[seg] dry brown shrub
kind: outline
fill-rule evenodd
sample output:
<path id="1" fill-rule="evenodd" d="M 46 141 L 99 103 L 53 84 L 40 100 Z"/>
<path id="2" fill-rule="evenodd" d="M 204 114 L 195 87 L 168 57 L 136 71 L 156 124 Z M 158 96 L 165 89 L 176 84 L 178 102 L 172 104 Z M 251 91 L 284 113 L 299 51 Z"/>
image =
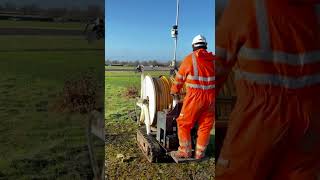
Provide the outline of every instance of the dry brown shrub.
<path id="1" fill-rule="evenodd" d="M 57 99 L 53 107 L 54 110 L 60 112 L 75 112 L 83 114 L 88 113 L 94 110 L 98 110 L 101 111 L 103 104 L 101 100 L 101 95 L 103 91 L 96 78 L 94 78 L 94 72 L 90 71 L 69 79 L 65 81 L 62 91 L 58 94 Z"/>
<path id="2" fill-rule="evenodd" d="M 139 91 L 137 87 L 133 86 L 128 86 L 130 87 L 127 87 L 124 93 L 124 96 L 128 98 L 133 98 L 138 97 L 139 93 Z"/>

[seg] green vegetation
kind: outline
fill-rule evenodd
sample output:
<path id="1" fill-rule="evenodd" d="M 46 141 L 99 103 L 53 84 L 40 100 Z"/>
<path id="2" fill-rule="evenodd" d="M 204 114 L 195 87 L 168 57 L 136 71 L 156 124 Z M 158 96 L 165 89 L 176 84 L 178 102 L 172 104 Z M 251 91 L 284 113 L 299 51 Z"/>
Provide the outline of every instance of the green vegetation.
<path id="1" fill-rule="evenodd" d="M 95 71 L 96 77 L 95 78 L 102 82 L 104 70 L 102 66 L 104 57 L 103 42 L 95 42 L 95 44 L 88 44 L 83 37 L 78 37 L 20 36 L 18 35 L 9 37 L 5 36 L 0 36 L 1 45 L 0 62 L 0 70 L 1 74 L 0 79 L 0 130 L 2 134 L 0 140 L 3 144 L 0 150 L 0 179 L 88 179 L 92 178 L 92 173 L 89 161 L 86 134 L 86 127 L 88 126 L 87 115 L 83 115 L 76 113 L 55 112 L 52 108 L 59 94 L 63 89 L 65 81 L 72 77 L 76 77 L 90 69 Z M 104 159 L 104 142 L 94 137 L 95 150 L 98 160 L 99 158 L 101 163 Z M 43 22 L 35 23 L 27 24 L 34 28 L 38 26 L 43 26 Z M 33 49 L 33 51 L 24 51 L 27 49 Z M 90 50 L 80 50 L 85 48 Z"/>
<path id="2" fill-rule="evenodd" d="M 116 70 L 120 69 L 121 70 L 125 69 L 126 70 L 130 70 L 134 71 L 136 68 L 137 67 L 129 66 L 105 66 L 105 68 L 107 71 L 110 70 Z"/>
<path id="3" fill-rule="evenodd" d="M 57 22 L 48 22 L 42 21 L 44 22 L 34 21 L 20 21 L 4 20 L 0 20 L 0 27 L 11 28 L 28 28 L 47 29 L 57 29 L 76 30 L 82 30 L 85 28 L 85 24 L 79 23 L 73 23 L 67 22 L 69 23 Z"/>
<path id="4" fill-rule="evenodd" d="M 3 51 L 15 51 L 15 52 L 28 50 L 49 51 L 53 52 L 53 50 L 62 52 L 67 51 L 80 51 L 89 50 L 93 51 L 102 50 L 104 43 L 103 41 L 99 41 L 92 44 L 88 44 L 88 43 L 83 36 L 76 36 L 72 37 L 68 36 L 40 36 L 42 35 L 34 36 L 28 36 L 16 35 L 14 36 L 0 36 L 1 45 L 0 43 L 1 54 L 2 56 Z"/>
<path id="5" fill-rule="evenodd" d="M 210 159 L 200 163 L 181 164 L 169 163 L 162 163 L 158 164 L 154 163 L 149 163 L 145 158 L 138 147 L 135 137 L 138 126 L 133 117 L 136 115 L 135 108 L 135 104 L 136 100 L 125 96 L 126 92 L 130 87 L 134 87 L 140 90 L 140 74 L 131 71 L 107 71 L 105 74 L 106 78 L 105 82 L 106 86 L 105 91 L 106 97 L 105 101 L 106 135 L 106 165 L 107 163 L 106 174 L 108 179 L 135 179 L 140 176 L 143 179 L 213 179 L 214 173 L 214 158 L 211 157 Z M 122 162 L 117 156 L 119 153 L 132 159 L 128 162 Z M 148 72 L 153 76 L 166 75 L 170 72 L 158 72 Z"/>

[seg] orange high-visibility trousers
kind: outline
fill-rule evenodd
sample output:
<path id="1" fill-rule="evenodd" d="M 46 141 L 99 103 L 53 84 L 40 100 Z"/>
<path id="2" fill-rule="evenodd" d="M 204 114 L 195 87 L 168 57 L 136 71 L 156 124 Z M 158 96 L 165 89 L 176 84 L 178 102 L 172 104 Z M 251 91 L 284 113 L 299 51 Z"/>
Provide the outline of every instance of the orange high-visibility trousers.
<path id="1" fill-rule="evenodd" d="M 184 84 L 187 86 L 187 93 L 184 99 L 182 110 L 177 120 L 179 143 L 179 151 L 183 153 L 187 157 L 191 157 L 191 130 L 197 122 L 199 124 L 195 158 L 203 158 L 205 151 L 210 139 L 210 132 L 213 126 L 214 120 L 215 81 L 214 72 L 214 55 L 210 52 L 208 52 L 204 49 L 199 49 L 188 55 L 182 63 L 176 75 L 174 83 L 171 89 L 171 93 L 174 94 L 179 93 Z"/>
<path id="2" fill-rule="evenodd" d="M 279 89 L 274 89 L 273 93 L 267 92 L 266 87 L 256 86 L 246 86 L 245 82 L 237 82 L 238 92 L 238 98 L 236 107 L 231 115 L 228 130 L 216 168 L 216 180 L 319 180 L 320 176 L 320 97 L 315 95 L 320 90 L 308 92 L 301 90 L 301 92 L 292 93 L 283 92 Z M 246 93 L 251 91 L 251 94 Z"/>
<path id="3" fill-rule="evenodd" d="M 180 147 L 187 147 L 188 151 L 192 150 L 191 149 L 191 137 L 190 133 L 195 124 L 198 123 L 197 139 L 196 150 L 196 157 L 202 157 L 205 155 L 205 151 L 210 140 L 210 133 L 212 129 L 214 122 L 214 92 L 212 91 L 211 93 L 205 90 L 202 91 L 198 90 L 189 90 L 184 100 L 182 109 L 180 114 L 177 120 L 178 132 Z"/>

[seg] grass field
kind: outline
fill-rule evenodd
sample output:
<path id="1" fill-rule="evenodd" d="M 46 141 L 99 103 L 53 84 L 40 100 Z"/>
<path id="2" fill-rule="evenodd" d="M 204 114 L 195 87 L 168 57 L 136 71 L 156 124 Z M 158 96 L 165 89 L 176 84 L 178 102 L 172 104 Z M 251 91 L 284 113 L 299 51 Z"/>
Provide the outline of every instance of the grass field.
<path id="1" fill-rule="evenodd" d="M 65 81 L 71 77 L 75 77 L 91 69 L 95 70 L 96 78 L 102 82 L 104 70 L 101 66 L 104 62 L 103 42 L 97 42 L 93 44 L 88 44 L 83 37 L 22 36 L 18 34 L 15 36 L 0 36 L 1 45 L 0 62 L 0 70 L 1 74 L 0 79 L 0 130 L 1 132 L 0 141 L 2 145 L 0 149 L 0 179 L 82 179 L 93 178 L 89 161 L 86 136 L 87 116 L 76 113 L 65 113 L 52 111 L 50 108 L 58 97 L 58 93 L 62 91 Z M 55 28 L 54 25 L 48 27 L 45 23 L 39 22 L 34 22 L 30 23 L 22 22 L 8 22 L 0 21 L 1 26 L 38 27 Z M 100 162 L 104 162 L 104 142 L 96 138 L 94 140 L 96 153 Z M 65 24 L 66 28 L 78 26 Z"/>
<path id="2" fill-rule="evenodd" d="M 102 41 L 89 45 L 87 41 L 84 40 L 84 37 L 80 36 L 71 37 L 67 36 L 40 36 L 42 35 L 34 36 L 28 36 L 16 35 L 14 36 L 0 36 L 0 42 L 1 40 L 0 48 L 1 54 L 2 52 L 11 51 L 15 52 L 22 51 L 28 51 L 32 50 L 37 51 L 59 51 L 64 53 L 64 51 L 93 51 L 102 50 L 103 45 Z"/>
<path id="3" fill-rule="evenodd" d="M 105 68 L 108 72 L 108 70 L 112 70 L 117 69 L 115 70 L 120 69 L 133 70 L 131 71 L 135 70 L 136 67 L 126 66 L 105 66 Z"/>
<path id="4" fill-rule="evenodd" d="M 133 98 L 125 97 L 125 93 L 129 87 L 135 87 L 140 90 L 140 74 L 128 71 L 107 71 L 105 83 L 106 85 L 105 91 L 106 97 L 105 106 L 106 112 L 105 116 L 106 120 L 106 172 L 108 179 L 205 179 L 214 179 L 214 160 L 212 153 L 209 160 L 199 163 L 181 164 L 169 163 L 151 164 L 145 159 L 137 145 L 135 138 L 136 136 L 137 124 L 134 120 L 135 112 L 135 104 L 136 100 Z M 128 162 L 122 162 L 117 157 L 118 153 L 130 158 L 132 159 Z M 151 76 L 156 76 L 169 74 L 169 72 L 161 72 L 149 72 Z M 213 149 L 213 139 L 212 137 L 211 152 Z"/>
<path id="5" fill-rule="evenodd" d="M 4 20 L 0 20 L 0 27 L 11 28 L 29 28 L 48 29 L 58 29 L 77 30 L 83 30 L 85 26 L 81 23 L 73 23 L 67 22 L 69 23 L 55 22 L 48 22 L 42 21 L 44 22 L 38 21 L 18 21 Z"/>

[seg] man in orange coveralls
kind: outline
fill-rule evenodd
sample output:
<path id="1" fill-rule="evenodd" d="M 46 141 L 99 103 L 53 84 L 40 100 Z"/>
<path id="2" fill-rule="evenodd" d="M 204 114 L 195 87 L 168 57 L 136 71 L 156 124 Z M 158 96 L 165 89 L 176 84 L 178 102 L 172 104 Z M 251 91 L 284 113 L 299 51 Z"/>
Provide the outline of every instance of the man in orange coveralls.
<path id="1" fill-rule="evenodd" d="M 198 159 L 202 159 L 205 155 L 205 151 L 210 139 L 210 132 L 212 129 L 214 122 L 215 83 L 214 70 L 214 56 L 211 52 L 207 52 L 207 43 L 205 37 L 201 35 L 197 35 L 192 41 L 193 52 L 185 58 L 176 74 L 174 84 L 171 89 L 171 94 L 178 94 L 185 83 L 187 88 L 187 93 L 184 99 L 182 110 L 177 120 L 179 144 L 180 145 L 178 151 L 173 152 L 174 156 L 181 158 L 189 158 L 192 156 L 191 137 L 190 132 L 197 121 L 199 126 L 197 134 L 198 136 L 197 140 L 195 158 Z"/>
<path id="2" fill-rule="evenodd" d="M 216 180 L 320 180 L 320 174 L 320 86 L 320 10 L 319 1 L 309 0 L 230 0 L 216 29 L 216 80 L 218 92 L 227 78 L 229 72 L 233 69 L 235 77 L 235 83 L 237 91 L 237 103 L 231 115 L 227 132 L 216 167 Z"/>

